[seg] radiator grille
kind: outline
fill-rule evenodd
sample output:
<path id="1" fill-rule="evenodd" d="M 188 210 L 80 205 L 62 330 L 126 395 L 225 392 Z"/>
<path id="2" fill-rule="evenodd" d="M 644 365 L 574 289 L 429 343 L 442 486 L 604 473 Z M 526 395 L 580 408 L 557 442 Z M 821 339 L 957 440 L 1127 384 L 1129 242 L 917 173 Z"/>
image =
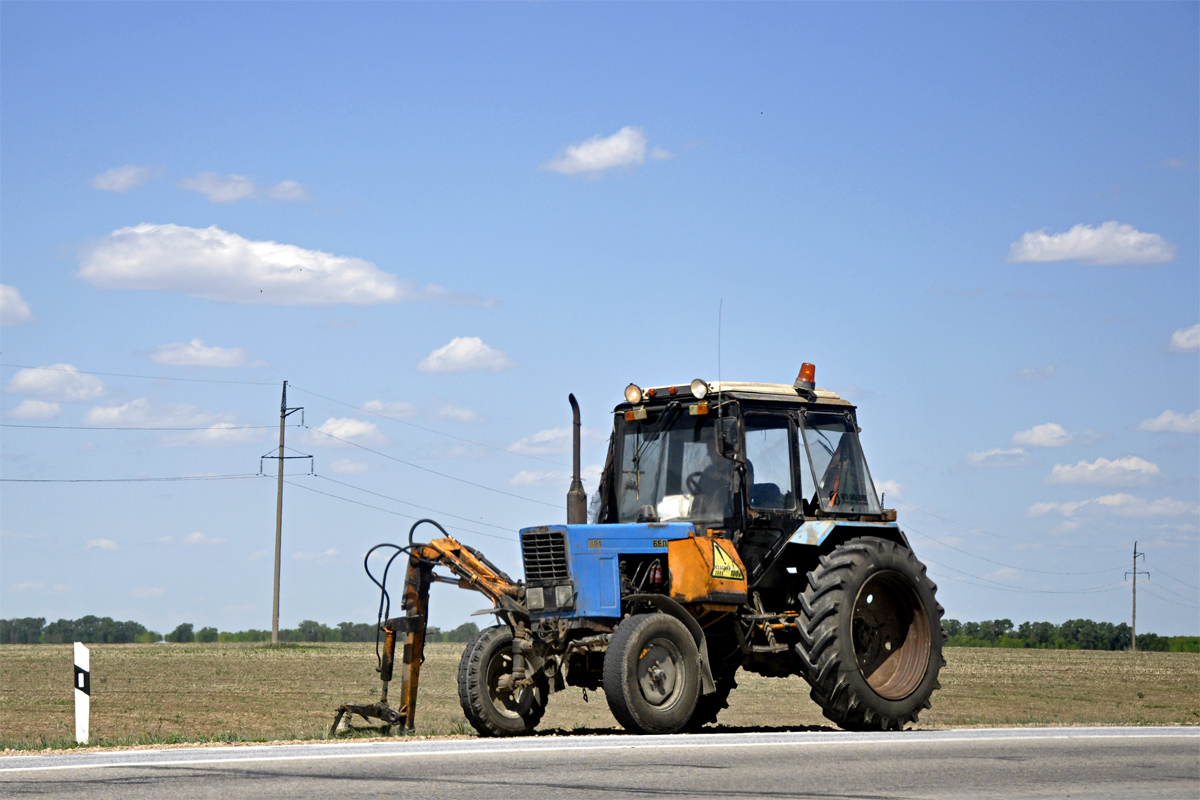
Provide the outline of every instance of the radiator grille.
<path id="1" fill-rule="evenodd" d="M 526 584 L 532 585 L 560 583 L 569 580 L 569 571 L 567 562 L 565 532 L 558 530 L 535 530 L 522 533 L 522 545 Z"/>

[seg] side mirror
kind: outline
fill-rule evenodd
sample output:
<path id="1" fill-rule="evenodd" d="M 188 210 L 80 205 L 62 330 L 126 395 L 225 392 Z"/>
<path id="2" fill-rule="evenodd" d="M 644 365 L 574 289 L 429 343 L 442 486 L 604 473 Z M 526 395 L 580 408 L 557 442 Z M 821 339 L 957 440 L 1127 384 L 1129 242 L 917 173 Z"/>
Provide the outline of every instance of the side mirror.
<path id="1" fill-rule="evenodd" d="M 718 453 L 723 456 L 733 458 L 737 457 L 740 439 L 737 417 L 723 417 L 718 420 L 717 437 Z"/>

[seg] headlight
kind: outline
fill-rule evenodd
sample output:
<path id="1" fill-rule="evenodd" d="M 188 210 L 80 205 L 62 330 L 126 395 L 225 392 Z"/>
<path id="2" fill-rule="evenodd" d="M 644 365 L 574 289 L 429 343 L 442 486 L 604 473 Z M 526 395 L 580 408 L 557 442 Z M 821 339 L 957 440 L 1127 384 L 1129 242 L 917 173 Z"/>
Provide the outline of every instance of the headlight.
<path id="1" fill-rule="evenodd" d="M 626 401 L 635 405 L 641 402 L 643 395 L 641 388 L 632 383 L 627 386 L 624 394 Z"/>
<path id="2" fill-rule="evenodd" d="M 561 585 L 556 587 L 555 594 L 556 607 L 560 609 L 570 607 L 573 599 L 573 587 L 570 585 Z"/>
<path id="3" fill-rule="evenodd" d="M 528 609 L 532 611 L 543 609 L 545 605 L 543 588 L 528 588 L 526 592 L 526 600 Z"/>
<path id="4" fill-rule="evenodd" d="M 696 399 L 703 399 L 706 397 L 708 390 L 707 383 L 699 378 L 691 382 L 690 386 L 691 392 Z"/>

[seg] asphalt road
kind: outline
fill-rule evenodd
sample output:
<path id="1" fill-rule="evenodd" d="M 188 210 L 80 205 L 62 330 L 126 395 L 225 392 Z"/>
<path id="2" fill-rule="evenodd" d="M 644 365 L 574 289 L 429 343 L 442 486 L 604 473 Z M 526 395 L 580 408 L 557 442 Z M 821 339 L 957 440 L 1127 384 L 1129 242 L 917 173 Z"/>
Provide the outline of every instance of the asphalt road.
<path id="1" fill-rule="evenodd" d="M 937 731 L 890 733 L 755 733 L 649 737 L 625 736 L 549 737 L 500 740 L 409 741 L 183 749 L 0 758 L 0 797 L 185 798 L 229 797 L 394 798 L 644 798 L 648 797 L 811 798 L 1196 798 L 1200 797 L 1200 728 L 1063 728 Z"/>

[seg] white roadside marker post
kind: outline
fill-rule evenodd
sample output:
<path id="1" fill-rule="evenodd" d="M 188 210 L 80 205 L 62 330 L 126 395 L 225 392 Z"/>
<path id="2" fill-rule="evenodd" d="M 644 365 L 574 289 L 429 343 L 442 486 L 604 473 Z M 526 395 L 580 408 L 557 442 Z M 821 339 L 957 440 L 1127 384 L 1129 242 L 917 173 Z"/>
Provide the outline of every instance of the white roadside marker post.
<path id="1" fill-rule="evenodd" d="M 89 651 L 81 642 L 74 642 L 74 684 L 75 706 L 75 735 L 77 743 L 86 744 L 89 739 L 90 707 L 90 656 Z"/>

